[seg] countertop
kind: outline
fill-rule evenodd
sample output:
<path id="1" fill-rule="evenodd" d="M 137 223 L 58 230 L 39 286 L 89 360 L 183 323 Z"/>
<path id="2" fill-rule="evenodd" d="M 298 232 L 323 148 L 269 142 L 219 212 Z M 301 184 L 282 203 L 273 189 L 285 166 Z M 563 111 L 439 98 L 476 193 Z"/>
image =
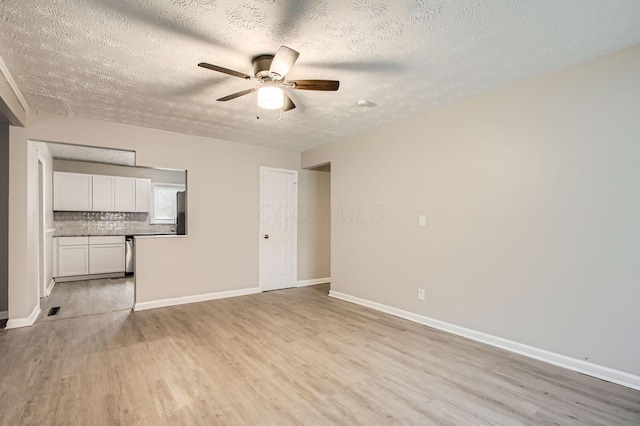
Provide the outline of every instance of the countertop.
<path id="1" fill-rule="evenodd" d="M 140 235 L 135 235 L 135 239 L 143 239 L 164 238 L 184 238 L 188 237 L 188 235 L 168 234 L 155 234 L 148 235 L 142 234 Z"/>
<path id="2" fill-rule="evenodd" d="M 92 237 L 113 236 L 127 236 L 144 237 L 167 236 L 178 236 L 174 233 L 128 233 L 126 234 L 72 234 L 58 235 L 54 235 L 54 238 L 75 237 Z"/>

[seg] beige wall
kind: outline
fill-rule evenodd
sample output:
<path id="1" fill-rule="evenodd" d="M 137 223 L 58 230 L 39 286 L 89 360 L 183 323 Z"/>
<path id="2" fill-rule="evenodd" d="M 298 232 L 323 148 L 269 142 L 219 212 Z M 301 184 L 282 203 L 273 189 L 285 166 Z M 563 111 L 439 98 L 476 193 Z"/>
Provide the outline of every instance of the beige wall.
<path id="1" fill-rule="evenodd" d="M 640 298 L 640 192 L 637 187 L 640 181 L 640 45 L 573 67 L 304 153 L 302 168 L 331 161 L 333 216 L 339 211 L 352 213 L 335 218 L 332 227 L 332 290 L 362 298 L 633 374 L 640 374 L 639 302 Z M 415 295 L 418 287 L 426 289 L 426 301 L 420 303 Z M 426 214 L 428 227 L 418 228 L 418 214 Z"/>
<path id="2" fill-rule="evenodd" d="M 150 179 L 154 182 L 178 184 L 186 184 L 186 176 L 184 171 L 162 170 L 150 168 L 132 167 L 114 165 L 72 160 L 65 160 L 55 159 L 53 162 L 53 171 L 55 171 L 115 176 L 146 178 Z"/>
<path id="3" fill-rule="evenodd" d="M 331 274 L 330 265 L 330 240 L 331 224 L 330 201 L 330 173 L 317 171 L 300 170 L 298 180 L 298 281 L 325 278 L 330 278 Z"/>
<path id="4" fill-rule="evenodd" d="M 37 254 L 37 247 L 33 243 L 31 224 L 33 223 L 34 210 L 34 203 L 27 190 L 36 182 L 34 176 L 29 176 L 29 170 L 33 171 L 33 158 L 30 154 L 26 128 L 10 126 L 9 141 L 9 154 L 10 158 L 9 177 L 9 279 L 8 287 L 9 293 L 9 320 L 27 318 L 39 304 L 39 293 L 37 283 L 37 275 L 32 263 Z"/>
<path id="5" fill-rule="evenodd" d="M 0 312 L 4 312 L 8 311 L 8 227 L 9 191 L 9 127 L 8 123 L 0 123 Z M 1 319 L 5 314 L 0 314 Z"/>
<path id="6" fill-rule="evenodd" d="M 137 165 L 187 170 L 189 183 L 188 210 L 189 236 L 182 238 L 139 239 L 136 248 L 136 301 L 140 302 L 258 287 L 259 210 L 260 166 L 294 169 L 299 169 L 300 154 L 281 150 L 132 126 L 73 117 L 40 114 L 29 117 L 28 136 L 33 140 L 68 143 L 135 150 Z M 19 183 L 14 182 L 20 191 L 26 191 Z"/>

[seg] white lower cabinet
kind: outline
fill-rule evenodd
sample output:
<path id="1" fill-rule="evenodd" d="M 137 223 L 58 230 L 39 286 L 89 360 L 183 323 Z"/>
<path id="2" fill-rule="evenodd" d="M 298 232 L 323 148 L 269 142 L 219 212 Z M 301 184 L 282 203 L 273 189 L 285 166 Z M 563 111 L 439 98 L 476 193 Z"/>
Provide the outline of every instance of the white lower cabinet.
<path id="1" fill-rule="evenodd" d="M 109 244 L 107 245 L 93 245 L 89 246 L 89 274 L 96 274 L 120 272 L 125 272 L 125 248 L 124 244 Z"/>
<path id="2" fill-rule="evenodd" d="M 79 275 L 87 275 L 89 272 L 89 245 L 76 245 L 66 246 L 59 246 L 58 255 L 58 276 L 63 277 Z"/>
<path id="3" fill-rule="evenodd" d="M 58 237 L 57 246 L 56 267 L 54 271 L 56 277 L 67 277 L 111 273 L 125 272 L 125 236 L 97 236 L 95 237 Z"/>

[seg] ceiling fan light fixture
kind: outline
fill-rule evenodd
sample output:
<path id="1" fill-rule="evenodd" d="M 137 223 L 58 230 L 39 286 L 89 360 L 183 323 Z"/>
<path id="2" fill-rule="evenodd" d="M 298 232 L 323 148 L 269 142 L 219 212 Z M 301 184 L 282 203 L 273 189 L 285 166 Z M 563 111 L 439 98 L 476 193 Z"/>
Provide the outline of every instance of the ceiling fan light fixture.
<path id="1" fill-rule="evenodd" d="M 278 109 L 283 107 L 284 103 L 284 95 L 283 90 L 277 87 L 268 86 L 266 87 L 261 87 L 258 91 L 258 107 L 265 109 Z"/>

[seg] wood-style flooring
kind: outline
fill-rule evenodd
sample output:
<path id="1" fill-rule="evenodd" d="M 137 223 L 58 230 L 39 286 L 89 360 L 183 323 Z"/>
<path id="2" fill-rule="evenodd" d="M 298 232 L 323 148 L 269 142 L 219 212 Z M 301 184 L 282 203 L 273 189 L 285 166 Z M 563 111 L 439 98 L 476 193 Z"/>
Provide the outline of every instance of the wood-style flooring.
<path id="1" fill-rule="evenodd" d="M 139 312 L 121 311 L 39 323 L 30 328 L 0 331 L 0 425 L 133 425 L 298 424 L 311 425 L 334 424 L 402 424 L 517 425 L 521 424 L 640 425 L 640 393 L 626 388 L 448 334 L 327 296 L 328 286 L 322 285 Z"/>
<path id="2" fill-rule="evenodd" d="M 130 310 L 134 303 L 134 283 L 133 278 L 117 278 L 115 279 L 103 279 L 57 283 L 54 287 L 49 297 L 41 299 L 41 313 L 36 322 L 49 321 L 111 312 L 119 310 Z M 57 316 L 47 316 L 51 307 L 61 307 Z"/>

